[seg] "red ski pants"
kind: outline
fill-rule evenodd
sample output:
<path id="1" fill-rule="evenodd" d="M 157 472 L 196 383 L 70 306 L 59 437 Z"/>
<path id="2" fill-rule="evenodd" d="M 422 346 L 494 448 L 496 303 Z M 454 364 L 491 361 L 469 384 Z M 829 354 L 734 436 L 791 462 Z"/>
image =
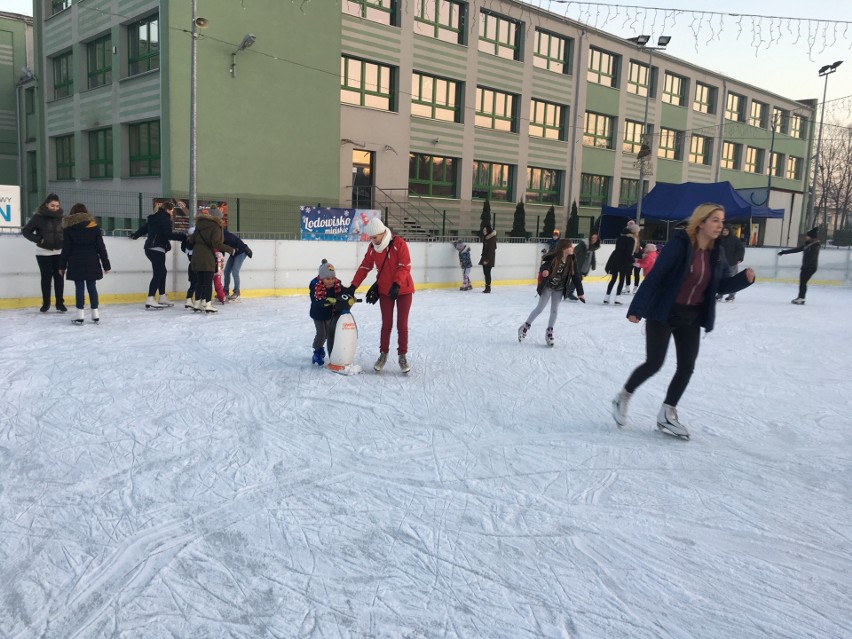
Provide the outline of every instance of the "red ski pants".
<path id="1" fill-rule="evenodd" d="M 408 317 L 412 302 L 413 294 L 406 294 L 398 297 L 395 301 L 385 295 L 380 295 L 379 301 L 382 318 L 382 323 L 380 337 L 380 352 L 389 353 L 390 338 L 393 327 L 393 310 L 396 305 L 397 312 L 398 354 L 406 354 L 408 350 Z"/>

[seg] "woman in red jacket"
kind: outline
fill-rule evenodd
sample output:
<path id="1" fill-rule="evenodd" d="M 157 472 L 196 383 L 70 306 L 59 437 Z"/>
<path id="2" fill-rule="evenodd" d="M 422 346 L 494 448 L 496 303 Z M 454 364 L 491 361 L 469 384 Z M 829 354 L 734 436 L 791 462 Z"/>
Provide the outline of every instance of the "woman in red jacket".
<path id="1" fill-rule="evenodd" d="M 407 361 L 408 341 L 408 318 L 415 288 L 411 276 L 411 261 L 407 243 L 400 237 L 395 237 L 379 218 L 372 218 L 365 230 L 371 241 L 366 254 L 351 283 L 350 288 L 352 292 L 361 284 L 371 270 L 375 267 L 378 273 L 377 282 L 382 320 L 380 340 L 380 355 L 373 368 L 378 372 L 384 368 L 389 350 L 391 333 L 393 328 L 393 312 L 395 304 L 397 309 L 397 326 L 399 366 L 403 373 L 407 373 L 411 370 Z"/>

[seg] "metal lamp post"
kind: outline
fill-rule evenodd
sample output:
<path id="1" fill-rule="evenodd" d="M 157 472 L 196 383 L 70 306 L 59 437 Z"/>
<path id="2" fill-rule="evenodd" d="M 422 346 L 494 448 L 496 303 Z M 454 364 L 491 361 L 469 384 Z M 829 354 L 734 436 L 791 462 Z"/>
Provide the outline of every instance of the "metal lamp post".
<path id="1" fill-rule="evenodd" d="M 839 66 L 844 62 L 841 60 L 829 65 L 825 65 L 819 69 L 818 76 L 825 77 L 824 89 L 816 151 L 815 153 L 813 179 L 811 187 L 811 195 L 808 205 L 808 212 L 806 218 L 807 228 L 812 228 L 815 222 L 815 206 L 817 177 L 819 173 L 819 165 L 821 145 L 827 88 L 828 76 L 835 72 Z"/>
<path id="2" fill-rule="evenodd" d="M 197 77 L 197 51 L 198 29 L 208 27 L 208 20 L 197 16 L 197 0 L 192 0 L 191 52 L 190 89 L 190 129 L 189 136 L 190 140 L 189 195 L 189 209 L 188 213 L 189 225 L 192 226 L 197 210 Z"/>
<path id="3" fill-rule="evenodd" d="M 665 50 L 672 37 L 663 35 L 658 38 L 657 46 L 648 46 L 651 37 L 645 34 L 628 39 L 636 44 L 640 50 L 647 50 L 649 55 L 648 74 L 648 86 L 645 99 L 643 126 L 639 153 L 637 157 L 639 164 L 639 177 L 636 216 L 636 223 L 639 224 L 641 217 L 645 172 L 645 158 L 651 154 L 650 138 L 647 133 L 650 96 L 653 86 L 652 57 L 654 51 Z"/>

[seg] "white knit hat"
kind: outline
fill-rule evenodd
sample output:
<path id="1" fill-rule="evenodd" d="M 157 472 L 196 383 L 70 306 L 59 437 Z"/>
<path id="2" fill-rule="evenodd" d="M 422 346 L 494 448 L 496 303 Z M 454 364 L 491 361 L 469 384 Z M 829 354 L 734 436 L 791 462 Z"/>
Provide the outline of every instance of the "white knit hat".
<path id="1" fill-rule="evenodd" d="M 386 231 L 386 227 L 383 223 L 378 217 L 373 217 L 367 225 L 365 231 L 368 236 L 373 236 L 378 235 Z"/>

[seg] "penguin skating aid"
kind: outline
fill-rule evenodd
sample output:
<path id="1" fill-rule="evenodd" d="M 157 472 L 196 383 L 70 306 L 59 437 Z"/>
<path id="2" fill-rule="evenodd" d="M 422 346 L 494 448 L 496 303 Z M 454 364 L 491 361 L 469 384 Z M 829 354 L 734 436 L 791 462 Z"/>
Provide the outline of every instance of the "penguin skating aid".
<path id="1" fill-rule="evenodd" d="M 357 347 L 357 324 L 350 308 L 357 302 L 362 301 L 347 293 L 343 293 L 336 298 L 331 298 L 326 302 L 333 307 L 337 313 L 334 319 L 328 342 L 329 358 L 328 369 L 339 374 L 350 375 L 362 373 L 361 367 L 353 363 Z"/>

